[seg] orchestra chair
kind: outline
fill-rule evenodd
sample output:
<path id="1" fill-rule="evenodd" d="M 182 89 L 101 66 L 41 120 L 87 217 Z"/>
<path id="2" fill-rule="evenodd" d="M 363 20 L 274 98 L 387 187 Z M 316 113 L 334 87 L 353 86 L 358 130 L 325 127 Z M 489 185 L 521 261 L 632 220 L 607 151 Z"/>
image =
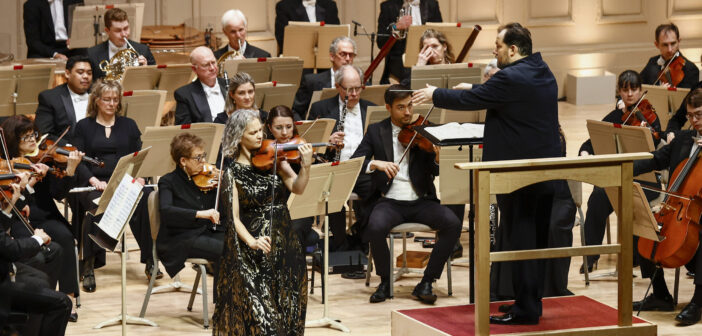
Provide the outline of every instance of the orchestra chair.
<path id="1" fill-rule="evenodd" d="M 209 329 L 209 319 L 207 293 L 208 293 L 206 267 L 210 263 L 206 259 L 198 258 L 188 258 L 185 262 L 193 264 L 196 271 L 196 275 L 191 292 L 187 310 L 192 311 L 193 302 L 196 294 L 201 293 L 203 301 L 203 328 Z M 148 210 L 150 219 L 151 233 L 153 242 L 152 247 L 152 252 L 154 265 L 158 265 L 159 260 L 157 254 L 156 245 L 156 241 L 161 224 L 159 207 L 158 190 L 154 190 L 149 196 L 148 201 Z M 181 288 L 190 288 L 181 284 L 178 275 L 174 278 L 174 282 L 170 285 L 154 288 L 153 289 L 159 267 L 153 267 L 151 276 L 139 317 L 144 318 L 151 294 L 155 294 L 166 288 L 173 288 L 176 292 Z M 202 277 L 202 284 L 201 291 L 197 289 L 199 282 Z"/>
<path id="2" fill-rule="evenodd" d="M 401 278 L 404 274 L 413 273 L 423 274 L 423 271 L 412 269 L 407 266 L 406 251 L 407 253 L 407 233 L 416 232 L 436 232 L 430 226 L 423 224 L 411 222 L 407 222 L 394 227 L 389 231 L 389 243 L 391 272 L 390 285 L 390 298 L 394 298 L 394 282 Z M 402 265 L 399 269 L 395 265 L 394 243 L 393 234 L 402 234 L 402 244 L 403 256 Z M 452 297 L 451 257 L 446 262 L 447 281 L 448 289 L 448 295 Z M 368 259 L 369 261 L 366 276 L 366 281 L 365 285 L 369 287 L 373 264 L 370 260 L 372 259 L 372 250 L 371 248 Z"/>

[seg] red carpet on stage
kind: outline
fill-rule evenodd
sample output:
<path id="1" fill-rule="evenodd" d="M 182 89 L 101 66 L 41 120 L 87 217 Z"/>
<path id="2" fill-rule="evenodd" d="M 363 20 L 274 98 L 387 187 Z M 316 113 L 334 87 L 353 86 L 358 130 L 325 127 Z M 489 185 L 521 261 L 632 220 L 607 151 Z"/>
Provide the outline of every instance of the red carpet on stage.
<path id="1" fill-rule="evenodd" d="M 569 297 L 547 298 L 543 299 L 543 314 L 538 325 L 490 325 L 490 334 L 504 334 L 524 332 L 536 332 L 543 331 L 595 327 L 617 325 L 617 310 L 585 296 L 567 296 Z M 462 305 L 445 307 L 399 310 L 398 312 L 450 335 L 474 335 L 474 305 Z M 491 315 L 499 314 L 498 309 L 499 305 L 510 302 L 493 302 L 490 306 Z M 648 323 L 634 316 L 633 323 Z"/>

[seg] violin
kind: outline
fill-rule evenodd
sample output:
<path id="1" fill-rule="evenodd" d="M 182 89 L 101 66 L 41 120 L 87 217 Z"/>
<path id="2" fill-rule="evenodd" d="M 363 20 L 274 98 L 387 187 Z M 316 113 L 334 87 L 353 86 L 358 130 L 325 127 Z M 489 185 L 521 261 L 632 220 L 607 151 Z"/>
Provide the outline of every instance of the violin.
<path id="1" fill-rule="evenodd" d="M 686 62 L 685 58 L 680 57 L 680 53 L 678 50 L 668 62 L 664 68 L 660 71 L 658 77 L 657 82 L 662 83 L 666 83 L 673 87 L 677 87 L 678 84 L 683 80 L 685 75 L 683 71 L 683 67 L 685 66 Z"/>
<path id="2" fill-rule="evenodd" d="M 652 125 L 658 119 L 655 109 L 649 101 L 644 98 L 648 91 L 644 91 L 643 95 L 635 105 L 630 106 L 624 110 L 624 112 L 621 118 L 623 124 L 633 126 L 641 126 L 643 122 L 646 122 L 646 126 L 650 129 L 652 136 L 656 139 L 660 139 L 660 134 L 653 129 Z"/>
<path id="3" fill-rule="evenodd" d="M 401 144 L 405 147 L 418 147 L 425 152 L 434 153 L 434 147 L 433 143 L 413 129 L 416 127 L 424 125 L 429 123 L 425 123 L 426 120 L 423 116 L 419 115 L 415 121 L 407 125 L 404 125 L 398 135 L 398 139 Z"/>
<path id="4" fill-rule="evenodd" d="M 257 168 L 264 171 L 272 169 L 274 161 L 277 159 L 278 162 L 287 161 L 290 163 L 301 163 L 301 155 L 297 148 L 307 143 L 301 137 L 295 136 L 289 141 L 283 144 L 278 144 L 276 140 L 268 139 L 263 140 L 261 147 L 252 158 L 252 165 Z M 331 147 L 335 145 L 327 143 L 311 143 L 312 147 Z"/>
<path id="5" fill-rule="evenodd" d="M 702 175 L 702 166 L 699 162 L 700 148 L 698 147 L 690 158 L 683 160 L 676 168 L 672 175 L 668 190 L 668 194 L 675 197 L 667 196 L 661 209 L 654 217 L 658 223 L 662 225 L 660 234 L 666 238 L 662 241 L 656 242 L 640 237 L 638 243 L 638 249 L 641 255 L 664 267 L 676 268 L 686 264 L 695 256 L 699 243 L 700 217 L 702 213 L 702 178 L 693 178 Z"/>
<path id="6" fill-rule="evenodd" d="M 32 163 L 29 159 L 21 157 L 10 159 L 11 167 L 14 173 L 19 173 L 28 172 L 34 177 L 36 177 L 40 180 L 44 177 L 39 175 L 36 171 L 32 166 Z M 65 171 L 49 167 L 48 173 L 52 173 L 58 177 L 62 177 L 65 176 Z M 7 160 L 0 159 L 0 167 L 4 168 L 8 166 Z"/>
<path id="7" fill-rule="evenodd" d="M 39 163 L 52 162 L 60 167 L 65 167 L 67 163 L 69 153 L 77 150 L 77 148 L 69 145 L 64 146 L 60 146 L 53 140 L 45 138 L 46 134 L 40 141 L 37 147 L 37 151 L 27 156 L 32 163 Z M 99 167 L 104 167 L 104 162 L 94 158 L 83 156 L 82 161 L 86 162 Z"/>
<path id="8" fill-rule="evenodd" d="M 220 170 L 213 165 L 209 164 L 205 164 L 201 172 L 191 177 L 196 186 L 203 192 L 207 192 L 213 190 L 217 188 L 219 183 Z"/>

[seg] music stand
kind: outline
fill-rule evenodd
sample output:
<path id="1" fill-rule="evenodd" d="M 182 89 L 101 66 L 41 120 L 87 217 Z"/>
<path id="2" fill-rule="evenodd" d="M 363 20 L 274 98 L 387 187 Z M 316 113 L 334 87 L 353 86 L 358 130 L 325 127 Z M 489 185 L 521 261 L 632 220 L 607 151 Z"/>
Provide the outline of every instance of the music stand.
<path id="1" fill-rule="evenodd" d="M 329 259 L 329 219 L 328 214 L 340 211 L 350 196 L 362 166 L 364 158 L 355 158 L 343 162 L 312 165 L 309 172 L 309 181 L 302 195 L 291 194 L 287 203 L 291 218 L 293 219 L 324 215 L 324 243 L 323 286 L 328 287 Z M 321 327 L 328 327 L 345 332 L 351 331 L 334 318 L 329 317 L 329 308 L 328 289 L 322 289 L 324 310 L 322 318 L 305 322 L 307 328 Z"/>
<path id="2" fill-rule="evenodd" d="M 274 107 L 279 105 L 292 106 L 297 89 L 293 84 L 283 84 L 272 82 L 274 83 L 266 83 L 258 84 L 256 88 L 255 104 L 267 112 Z"/>
<path id="3" fill-rule="evenodd" d="M 143 25 L 144 7 L 144 3 L 132 3 L 110 4 L 106 5 L 107 1 L 90 1 L 93 3 L 104 3 L 99 5 L 91 4 L 87 4 L 84 6 L 76 6 L 72 17 L 71 30 L 69 34 L 70 48 L 88 48 L 103 42 L 106 38 L 104 31 L 104 13 L 110 8 L 117 7 L 126 10 L 130 24 L 130 39 L 136 41 L 140 41 L 141 37 L 141 32 Z"/>
<path id="4" fill-rule="evenodd" d="M 482 80 L 482 71 L 480 66 L 472 63 L 459 63 L 457 64 L 434 65 L 416 66 L 412 67 L 411 89 L 424 89 L 427 84 L 441 88 L 451 88 L 460 83 L 480 84 Z"/>
<path id="5" fill-rule="evenodd" d="M 14 71 L 9 67 L 4 67 L 0 71 L 0 117 L 6 117 L 14 115 L 14 99 L 16 84 L 16 80 L 14 75 Z"/>
<path id="6" fill-rule="evenodd" d="M 194 79 L 195 75 L 192 71 L 190 64 L 164 64 L 157 66 L 157 70 L 160 74 L 157 86 L 157 90 L 163 90 L 167 91 L 165 99 L 167 101 L 174 101 L 174 91 L 183 86 L 187 85 Z"/>
<path id="7" fill-rule="evenodd" d="M 648 92 L 646 98 L 653 106 L 659 119 L 661 125 L 661 129 L 665 130 L 669 121 L 681 105 L 685 97 L 690 91 L 690 89 L 680 88 L 666 88 L 662 86 L 648 85 L 642 85 L 642 90 L 647 90 Z"/>
<path id="8" fill-rule="evenodd" d="M 51 88 L 54 76 L 55 64 L 44 64 L 40 65 L 19 65 L 13 67 L 16 80 L 16 96 L 14 114 L 34 114 L 38 105 L 37 96 L 43 91 Z"/>
<path id="9" fill-rule="evenodd" d="M 124 91 L 122 103 L 123 107 L 123 115 L 132 119 L 136 122 L 139 128 L 140 132 L 144 133 L 147 127 L 152 126 L 160 126 L 161 114 L 165 101 L 166 91 L 160 90 L 135 90 L 133 91 Z"/>
<path id="10" fill-rule="evenodd" d="M 420 51 L 419 42 L 422 35 L 427 29 L 433 29 L 442 33 L 446 36 L 448 42 L 453 48 L 454 52 L 460 52 L 467 36 L 472 32 L 473 26 L 462 27 L 462 23 L 432 23 L 428 22 L 424 25 L 416 26 L 410 26 L 407 33 L 407 41 L 404 59 L 404 67 L 412 67 L 417 63 L 418 55 Z"/>
<path id="11" fill-rule="evenodd" d="M 350 25 L 346 24 L 342 25 L 327 25 L 322 22 L 317 22 L 313 23 L 307 22 L 290 21 L 285 28 L 285 38 L 283 44 L 283 56 L 296 56 L 303 60 L 303 68 L 330 68 L 331 64 L 327 51 L 330 44 L 333 39 L 340 36 L 350 36 Z M 315 54 L 315 46 L 317 51 Z"/>
<path id="12" fill-rule="evenodd" d="M 244 72 L 250 75 L 256 83 L 270 82 L 270 66 L 265 62 L 261 62 L 257 59 L 248 59 L 228 59 L 223 62 L 222 67 L 230 76 L 230 77 L 239 72 Z M 265 58 L 261 59 L 265 61 Z"/>
<path id="13" fill-rule="evenodd" d="M 209 153 L 207 159 L 208 163 L 214 164 L 218 154 L 225 125 L 213 123 L 196 123 L 184 125 L 156 127 L 147 127 L 141 137 L 144 147 L 148 147 L 152 148 L 151 153 L 145 159 L 144 163 L 135 175 L 137 177 L 147 177 L 162 176 L 174 170 L 175 164 L 170 155 L 170 144 L 172 140 L 176 135 L 187 132 L 202 138 L 205 143 L 205 150 Z"/>
<path id="14" fill-rule="evenodd" d="M 267 63 L 271 69 L 269 81 L 274 81 L 279 83 L 292 84 L 297 88 L 299 88 L 301 77 L 302 79 L 303 65 L 303 61 L 296 57 L 281 57 L 277 58 L 268 58 Z"/>
<path id="15" fill-rule="evenodd" d="M 157 65 L 147 65 L 145 66 L 128 66 L 125 70 L 121 82 L 124 91 L 141 90 L 153 90 L 158 82 L 161 74 L 157 69 Z"/>
<path id="16" fill-rule="evenodd" d="M 334 129 L 334 126 L 337 120 L 330 118 L 319 118 L 315 120 L 306 120 L 298 121 L 295 123 L 298 133 L 306 142 L 315 143 L 327 142 Z M 327 149 L 324 147 L 319 147 L 314 150 L 320 154 L 324 153 Z"/>

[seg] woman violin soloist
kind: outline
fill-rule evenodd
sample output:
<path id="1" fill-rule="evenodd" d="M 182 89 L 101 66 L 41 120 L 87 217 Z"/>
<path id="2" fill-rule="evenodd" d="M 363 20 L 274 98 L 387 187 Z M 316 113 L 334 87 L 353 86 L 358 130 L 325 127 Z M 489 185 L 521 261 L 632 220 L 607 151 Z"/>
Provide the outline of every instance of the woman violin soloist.
<path id="1" fill-rule="evenodd" d="M 666 203 L 656 217 L 659 222 L 663 220 L 662 235 L 674 226 L 688 225 L 686 230 L 690 236 L 691 260 L 682 260 L 681 264 L 687 262 L 687 267 L 694 272 L 694 292 L 690 301 L 674 319 L 683 325 L 690 325 L 699 322 L 702 312 L 702 252 L 699 248 L 699 235 L 700 211 L 702 203 L 702 165 L 700 158 L 702 143 L 702 87 L 691 91 L 684 101 L 687 111 L 687 118 L 693 129 L 680 131 L 671 143 L 653 152 L 653 159 L 634 161 L 634 176 L 656 170 L 669 169 L 671 175 Z M 641 271 L 644 278 L 652 278 L 653 290 L 652 294 L 633 304 L 633 310 L 675 311 L 675 305 L 667 287 L 662 269 L 655 270 L 656 266 L 648 252 L 641 252 L 641 241 L 639 245 Z M 671 236 L 664 239 L 672 241 L 684 238 Z M 674 212 L 673 216 L 666 216 L 665 211 Z M 680 206 L 689 202 L 688 208 L 684 209 Z M 676 221 L 667 221 L 671 217 Z"/>
<path id="2" fill-rule="evenodd" d="M 658 145 L 660 139 L 656 136 L 661 130 L 660 122 L 652 108 L 644 112 L 638 113 L 639 109 L 632 111 L 635 105 L 640 101 L 639 107 L 643 109 L 644 106 L 650 105 L 645 99 L 641 100 L 643 94 L 641 77 L 636 71 L 626 70 L 619 75 L 617 83 L 617 93 L 621 97 L 623 104 L 622 108 L 617 108 L 604 117 L 602 121 L 618 124 L 623 124 L 634 125 L 651 128 L 654 145 Z M 600 245 L 604 236 L 607 218 L 614 211 L 603 188 L 594 187 L 589 199 L 584 227 L 586 245 Z M 591 155 L 595 154 L 590 138 L 581 145 L 579 152 L 581 156 Z M 588 256 L 588 271 L 595 269 L 600 255 Z M 647 199 L 652 201 L 659 195 L 649 191 L 645 191 Z M 659 184 L 641 181 L 636 181 L 652 187 L 659 187 Z M 639 119 L 644 114 L 649 117 L 644 120 Z M 584 264 L 580 269 L 580 273 L 584 273 Z"/>

